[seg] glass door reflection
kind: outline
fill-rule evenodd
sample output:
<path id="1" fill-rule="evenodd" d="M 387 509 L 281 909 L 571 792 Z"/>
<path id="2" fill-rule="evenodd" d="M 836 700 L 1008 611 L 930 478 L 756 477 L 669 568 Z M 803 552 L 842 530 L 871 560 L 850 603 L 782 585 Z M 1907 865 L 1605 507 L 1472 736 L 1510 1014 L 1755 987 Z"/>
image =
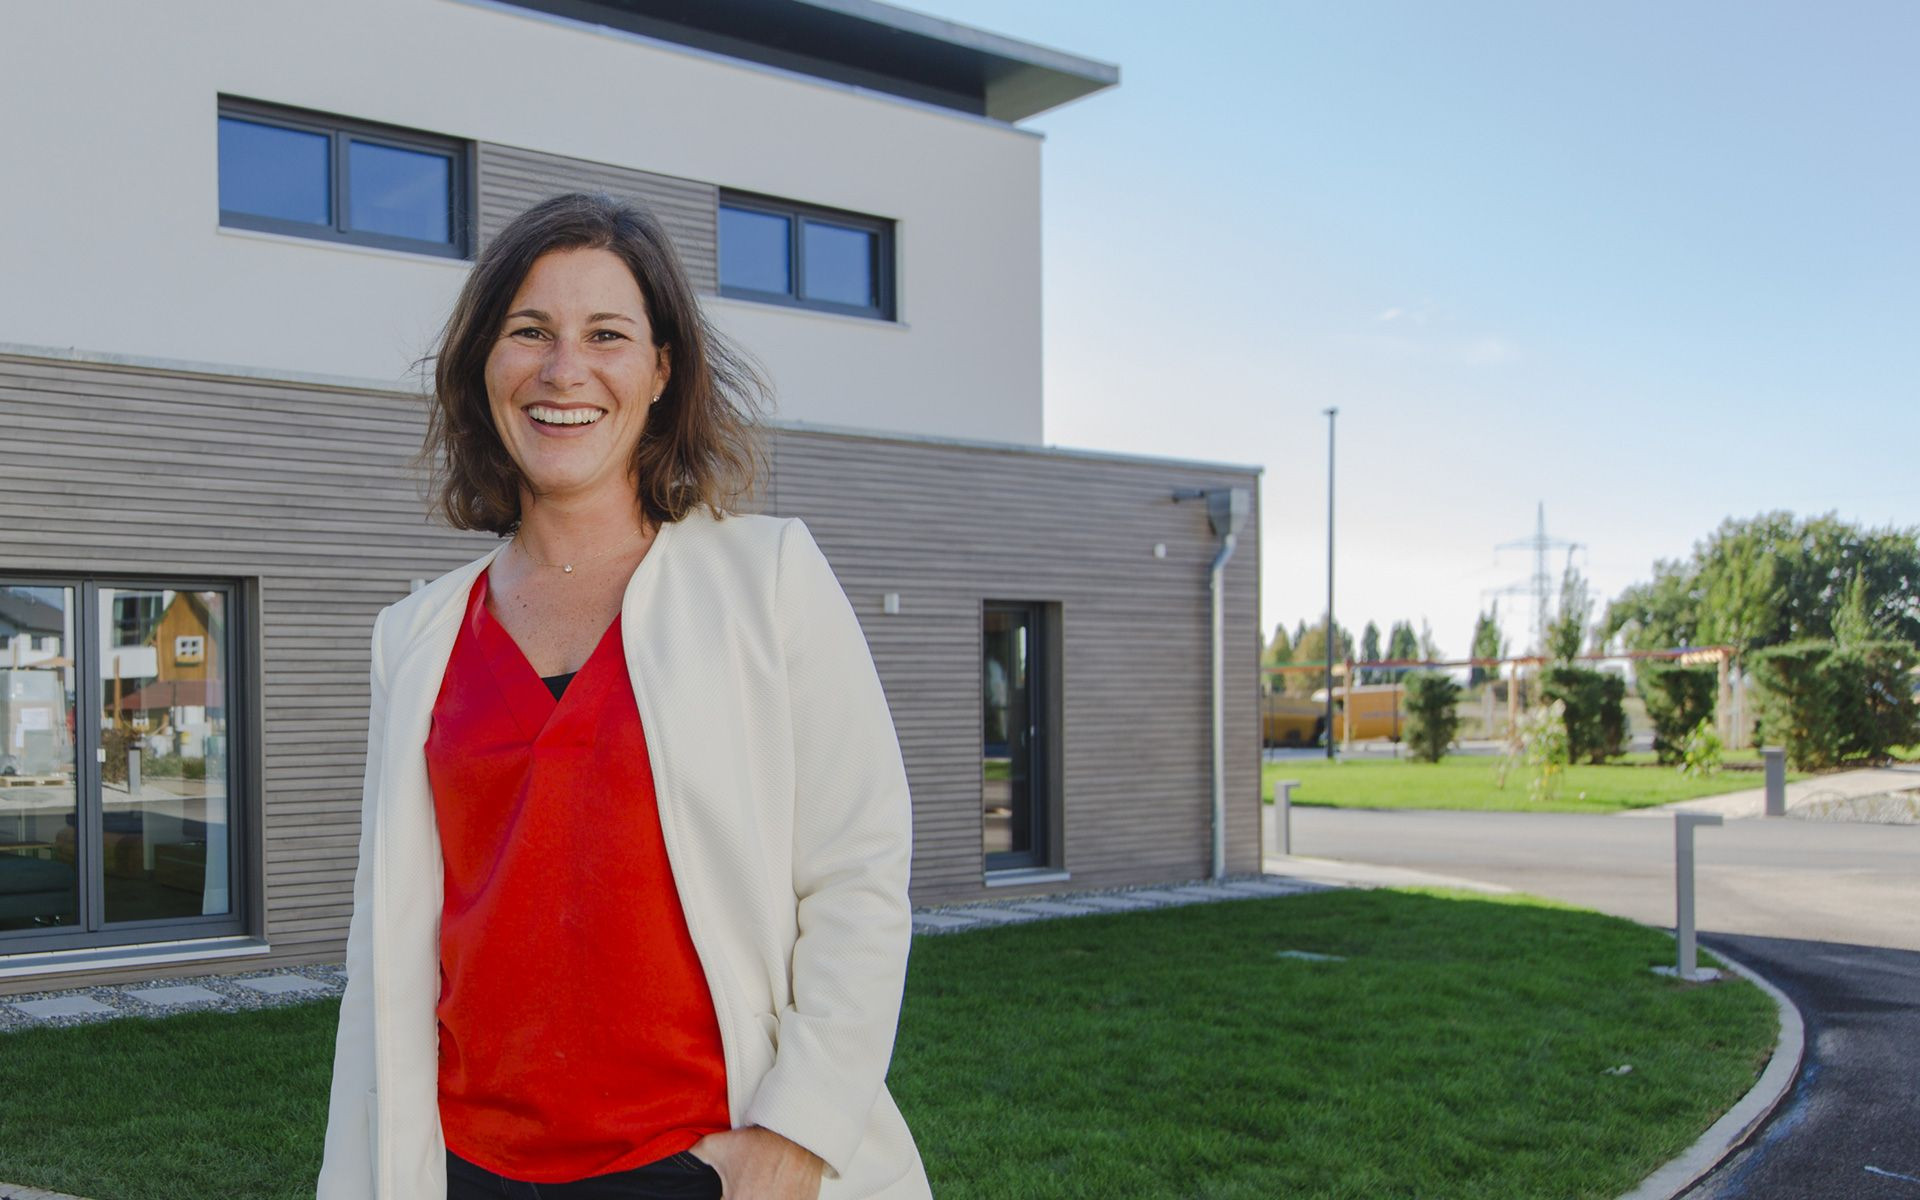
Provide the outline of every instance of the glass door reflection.
<path id="1" fill-rule="evenodd" d="M 1036 786 L 1038 759 L 1035 716 L 1042 700 L 1037 694 L 1038 610 L 1031 604 L 988 603 L 984 612 L 982 671 L 983 729 L 983 849 L 985 868 L 990 870 L 1043 864 L 1046 852 L 1042 819 L 1044 808 Z"/>
<path id="2" fill-rule="evenodd" d="M 100 586 L 98 591 L 100 648 L 100 854 L 104 921 L 114 923 L 224 914 L 231 912 L 228 868 L 230 748 L 228 730 L 227 595 L 222 592 Z"/>
<path id="3" fill-rule="evenodd" d="M 0 931 L 77 925 L 80 919 L 80 813 L 75 730 L 75 690 L 78 679 L 74 649 L 76 597 L 73 587 L 0 585 L 0 860 Z"/>

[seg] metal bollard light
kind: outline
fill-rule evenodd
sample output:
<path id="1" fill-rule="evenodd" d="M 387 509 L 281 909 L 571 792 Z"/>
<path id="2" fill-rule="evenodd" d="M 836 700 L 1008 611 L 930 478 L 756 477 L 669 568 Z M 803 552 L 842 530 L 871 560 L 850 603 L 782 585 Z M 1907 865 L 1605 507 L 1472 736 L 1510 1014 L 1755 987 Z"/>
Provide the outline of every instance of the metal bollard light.
<path id="1" fill-rule="evenodd" d="M 1274 787 L 1274 808 L 1275 836 L 1278 842 L 1277 853 L 1283 856 L 1290 856 L 1290 821 L 1291 793 L 1300 783 L 1296 780 L 1276 780 Z"/>
<path id="2" fill-rule="evenodd" d="M 1761 751 L 1764 767 L 1765 815 L 1769 817 L 1785 817 L 1785 750 L 1780 747 L 1765 747 Z"/>
<path id="3" fill-rule="evenodd" d="M 1700 826 L 1719 826 L 1725 822 L 1720 814 L 1683 812 L 1675 816 L 1677 965 L 1673 970 L 1682 980 L 1718 979 L 1718 971 L 1702 971 L 1698 966 L 1695 921 L 1694 886 L 1694 830 Z M 1655 968 L 1663 973 L 1668 973 L 1665 968 Z"/>

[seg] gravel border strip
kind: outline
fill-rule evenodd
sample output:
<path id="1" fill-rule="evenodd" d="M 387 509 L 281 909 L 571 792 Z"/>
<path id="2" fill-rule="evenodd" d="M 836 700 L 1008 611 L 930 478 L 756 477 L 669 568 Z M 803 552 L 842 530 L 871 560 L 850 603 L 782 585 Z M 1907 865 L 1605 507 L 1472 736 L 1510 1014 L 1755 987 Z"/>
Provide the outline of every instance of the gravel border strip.
<path id="1" fill-rule="evenodd" d="M 160 978 L 125 984 L 42 991 L 0 997 L 0 1035 L 22 1029 L 77 1026 L 127 1017 L 162 1017 L 194 1011 L 238 1012 L 286 1006 L 344 994 L 346 975 L 344 964 L 321 964 L 233 973 Z M 1092 896 L 1136 899 L 1139 910 L 1327 889 L 1329 885 L 1277 875 L 1242 874 L 1222 878 L 1039 894 L 958 904 L 929 906 L 913 910 L 916 936 L 945 936 L 1008 924 L 1109 914 L 1116 910 L 1085 903 Z M 35 1016 L 13 1006 L 33 1000 L 86 998 L 108 1007 L 112 1012 Z M 159 1005 L 131 994 L 148 988 L 195 986 L 217 994 L 216 999 Z M 276 994 L 243 987 L 243 980 L 297 977 L 318 984 L 319 988 Z M 40 1200 L 32 1190 L 0 1183 L 0 1200 Z M 923 923 L 918 919 L 931 915 L 951 920 Z"/>

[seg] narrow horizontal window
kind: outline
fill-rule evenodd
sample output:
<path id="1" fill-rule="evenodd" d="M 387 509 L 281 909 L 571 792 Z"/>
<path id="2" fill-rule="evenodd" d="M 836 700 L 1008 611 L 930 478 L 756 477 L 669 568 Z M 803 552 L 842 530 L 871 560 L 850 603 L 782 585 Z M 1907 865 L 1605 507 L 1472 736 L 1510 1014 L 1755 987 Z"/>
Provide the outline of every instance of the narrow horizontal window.
<path id="1" fill-rule="evenodd" d="M 219 186 L 221 211 L 320 226 L 332 225 L 330 145 L 326 135 L 224 116 L 220 121 Z"/>
<path id="2" fill-rule="evenodd" d="M 791 218 L 784 216 L 723 206 L 720 211 L 720 273 L 723 286 L 750 291 L 783 295 L 792 291 L 791 252 Z"/>
<path id="3" fill-rule="evenodd" d="M 351 230 L 444 244 L 452 241 L 451 204 L 455 175 L 453 155 L 378 144 L 355 139 L 349 142 L 347 177 L 349 186 L 348 225 Z"/>
<path id="4" fill-rule="evenodd" d="M 806 273 L 803 290 L 804 298 L 860 307 L 871 307 L 876 304 L 877 258 L 876 252 L 878 239 L 871 230 L 851 228 L 813 220 L 803 220 L 803 239 Z"/>
<path id="5" fill-rule="evenodd" d="M 223 225 L 455 257 L 468 255 L 467 214 L 471 209 L 467 144 L 456 139 L 253 102 L 223 99 L 220 106 L 218 155 L 220 218 Z"/>
<path id="6" fill-rule="evenodd" d="M 884 219 L 757 196 L 724 193 L 719 206 L 718 238 L 721 293 L 727 296 L 891 320 L 895 313 L 893 266 L 894 223 Z"/>

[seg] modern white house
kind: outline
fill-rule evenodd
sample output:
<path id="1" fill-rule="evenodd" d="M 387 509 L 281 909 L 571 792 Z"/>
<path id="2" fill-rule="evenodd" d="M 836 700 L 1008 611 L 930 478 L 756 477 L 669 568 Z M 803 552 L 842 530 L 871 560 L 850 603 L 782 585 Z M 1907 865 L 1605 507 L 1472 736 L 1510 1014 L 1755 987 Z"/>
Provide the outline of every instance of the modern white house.
<path id="1" fill-rule="evenodd" d="M 762 511 L 805 518 L 861 617 L 899 729 L 915 803 L 914 899 L 941 902 L 1258 871 L 1258 468 L 1049 447 L 1042 442 L 1041 138 L 1020 121 L 1118 84 L 1116 67 L 866 0 L 336 0 L 324 5 L 176 1 L 22 6 L 0 42 L 0 103 L 10 113 L 0 240 L 0 879 L 0 993 L 341 959 L 352 900 L 373 614 L 423 580 L 484 553 L 494 539 L 431 522 L 408 464 L 426 426 L 419 368 L 477 250 L 514 214 L 545 195 L 584 188 L 641 200 L 666 221 L 712 319 L 764 365 L 778 396 Z M 1229 648 L 1215 691 L 1214 638 Z"/>

